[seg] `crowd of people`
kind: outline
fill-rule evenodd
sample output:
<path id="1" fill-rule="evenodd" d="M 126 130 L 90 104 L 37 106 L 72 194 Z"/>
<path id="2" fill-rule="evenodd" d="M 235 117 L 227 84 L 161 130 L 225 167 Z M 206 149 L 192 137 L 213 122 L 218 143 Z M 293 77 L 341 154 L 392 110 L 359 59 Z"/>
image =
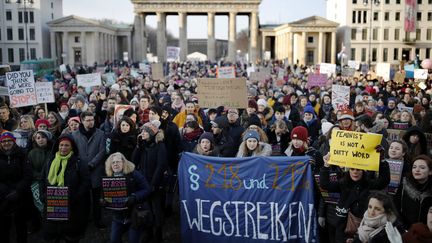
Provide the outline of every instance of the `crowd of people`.
<path id="1" fill-rule="evenodd" d="M 378 79 L 369 80 L 371 76 L 347 77 L 336 74 L 328 77 L 327 85 L 320 87 L 307 87 L 307 76 L 314 71 L 314 67 L 289 65 L 277 60 L 260 64 L 270 70 L 268 78 L 257 81 L 249 80 L 247 65 L 242 63 L 176 62 L 164 63 L 165 79 L 153 80 L 151 74 L 142 72 L 137 65 L 107 63 L 104 73 L 115 73 L 115 82 L 109 85 L 104 77 L 103 86 L 88 88 L 77 86 L 76 75 L 96 71 L 91 68 L 67 69 L 67 73 L 53 72 L 55 103 L 18 108 L 10 108 L 7 96 L 0 104 L 0 242 L 10 242 L 13 222 L 16 236 L 11 237 L 19 243 L 27 242 L 27 234 L 39 230 L 46 242 L 79 242 L 85 234 L 89 221 L 99 228 L 107 227 L 102 216 L 106 202 L 102 196 L 101 177 L 126 177 L 128 195 L 124 210 L 112 212 L 110 242 L 122 242 L 122 236 L 127 232 L 129 242 L 163 241 L 164 219 L 170 216 L 177 205 L 175 199 L 178 162 L 183 151 L 208 156 L 231 157 L 272 156 L 310 156 L 314 175 L 320 176 L 320 188 L 340 194 L 337 204 L 324 201 L 315 182 L 320 242 L 392 242 L 432 242 L 432 165 L 430 141 L 426 136 L 432 133 L 431 76 L 425 81 L 426 88 L 419 88 L 417 80 L 406 78 L 403 83 Z M 329 165 L 331 133 L 335 130 L 342 130 L 382 134 L 382 144 L 376 148 L 381 154 L 379 173 Z M 237 76 L 247 78 L 248 107 L 244 109 L 217 107 L 199 107 L 197 78 L 216 78 L 217 67 L 234 65 Z M 46 186 L 69 187 L 69 220 L 60 222 L 46 219 Z M 332 104 L 332 88 L 333 84 L 350 86 L 349 105 L 338 110 Z M 390 194 L 387 189 L 390 181 L 389 159 L 403 161 L 403 174 L 397 190 Z M 134 218 L 135 205 L 147 205 L 153 219 L 150 226 Z M 389 139 L 388 129 L 401 130 L 401 136 L 395 140 Z M 117 115 L 116 105 L 130 105 L 121 116 Z M 276 82 L 279 70 L 284 70 L 283 82 Z"/>

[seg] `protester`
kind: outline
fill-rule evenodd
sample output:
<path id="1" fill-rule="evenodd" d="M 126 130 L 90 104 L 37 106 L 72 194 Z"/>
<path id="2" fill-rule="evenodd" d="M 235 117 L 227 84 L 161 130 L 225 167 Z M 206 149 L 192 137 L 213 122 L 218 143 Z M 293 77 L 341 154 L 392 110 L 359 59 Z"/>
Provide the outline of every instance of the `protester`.
<path id="1" fill-rule="evenodd" d="M 112 154 L 118 152 L 122 153 L 122 154 L 127 160 L 131 160 L 132 154 L 136 146 L 137 140 L 136 141 L 137 132 L 135 123 L 127 116 L 124 116 L 118 121 L 116 129 L 112 133 L 110 137 L 111 139 L 109 150 L 109 153 Z"/>
<path id="2" fill-rule="evenodd" d="M 207 156 L 212 156 L 217 157 L 219 156 L 219 152 L 216 147 L 214 143 L 214 141 L 213 134 L 209 132 L 204 132 L 200 137 L 196 146 L 193 152 L 194 153 Z"/>
<path id="3" fill-rule="evenodd" d="M 229 135 L 228 131 L 229 127 L 228 120 L 225 116 L 221 116 L 216 118 L 212 123 L 211 121 L 212 127 L 212 131 L 215 143 L 215 147 L 219 152 L 221 157 L 234 157 L 237 149 L 235 147 L 234 142 L 231 136 Z"/>
<path id="4" fill-rule="evenodd" d="M 32 117 L 29 115 L 22 115 L 17 129 L 13 131 L 13 133 L 16 139 L 16 144 L 23 149 L 28 152 L 31 149 L 32 145 L 32 137 L 35 130 L 35 128 Z"/>
<path id="5" fill-rule="evenodd" d="M 246 130 L 244 135 L 243 137 L 243 141 L 240 145 L 239 150 L 237 154 L 237 157 L 249 157 L 266 156 L 270 156 L 272 152 L 272 149 L 270 145 L 266 143 L 264 143 L 260 141 L 260 137 L 257 131 L 251 130 Z"/>

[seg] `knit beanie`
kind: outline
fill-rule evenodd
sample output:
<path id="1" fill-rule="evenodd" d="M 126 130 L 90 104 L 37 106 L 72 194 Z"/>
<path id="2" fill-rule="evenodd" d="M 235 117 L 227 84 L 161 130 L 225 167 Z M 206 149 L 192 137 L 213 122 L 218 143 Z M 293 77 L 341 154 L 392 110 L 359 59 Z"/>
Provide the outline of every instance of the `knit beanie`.
<path id="1" fill-rule="evenodd" d="M 49 121 L 46 119 L 38 119 L 37 121 L 36 119 L 35 126 L 37 129 L 40 124 L 44 124 L 49 128 L 50 126 Z"/>
<path id="2" fill-rule="evenodd" d="M 267 107 L 267 103 L 265 99 L 260 99 L 257 101 L 257 105 L 260 106 L 260 105 L 266 107 Z"/>
<path id="3" fill-rule="evenodd" d="M 308 105 L 306 107 L 305 105 L 304 112 L 304 113 L 308 113 L 315 114 L 314 108 L 312 106 Z"/>
<path id="4" fill-rule="evenodd" d="M 143 125 L 142 129 L 144 130 L 152 137 L 156 135 L 158 133 L 160 124 L 161 124 L 160 121 L 156 120 L 150 122 L 148 122 Z"/>
<path id="5" fill-rule="evenodd" d="M 307 142 L 308 138 L 308 131 L 305 127 L 301 126 L 298 126 L 294 128 L 291 133 L 291 140 L 293 139 L 297 139 L 301 140 L 305 142 Z"/>
<path id="6" fill-rule="evenodd" d="M 352 111 L 349 109 L 345 109 L 341 111 L 343 112 L 342 113 L 338 120 L 339 121 L 345 119 L 347 119 L 354 120 L 354 116 Z"/>
<path id="7" fill-rule="evenodd" d="M 199 138 L 198 143 L 200 143 L 203 139 L 207 139 L 208 140 L 213 144 L 214 142 L 214 138 L 212 133 L 208 132 L 204 132 Z"/>
<path id="8" fill-rule="evenodd" d="M 80 117 L 78 116 L 73 117 L 69 118 L 68 123 L 68 124 L 72 121 L 74 121 L 78 123 L 80 123 Z"/>
<path id="9" fill-rule="evenodd" d="M 40 134 L 47 138 L 48 141 L 52 140 L 53 136 L 51 132 L 44 130 L 39 130 L 35 132 L 35 135 Z M 36 136 L 32 137 L 35 138 L 35 137 Z"/>
<path id="10" fill-rule="evenodd" d="M 247 130 L 245 134 L 244 133 L 243 141 L 245 141 L 250 138 L 253 138 L 257 140 L 257 141 L 261 140 L 258 138 L 260 138 L 259 133 L 257 131 L 253 130 Z"/>
<path id="11" fill-rule="evenodd" d="M 258 110 L 258 106 L 256 101 L 254 99 L 250 99 L 248 102 L 248 108 L 255 108 L 253 109 Z"/>
<path id="12" fill-rule="evenodd" d="M 321 126 L 323 136 L 324 135 L 325 135 L 329 132 L 333 125 L 332 123 L 325 121 L 323 122 L 322 122 Z"/>
<path id="13" fill-rule="evenodd" d="M 3 140 L 8 138 L 14 140 L 12 141 L 16 142 L 16 139 L 14 135 L 12 135 L 14 134 L 6 130 L 5 130 L 1 133 L 0 138 L 0 142 L 3 141 Z"/>

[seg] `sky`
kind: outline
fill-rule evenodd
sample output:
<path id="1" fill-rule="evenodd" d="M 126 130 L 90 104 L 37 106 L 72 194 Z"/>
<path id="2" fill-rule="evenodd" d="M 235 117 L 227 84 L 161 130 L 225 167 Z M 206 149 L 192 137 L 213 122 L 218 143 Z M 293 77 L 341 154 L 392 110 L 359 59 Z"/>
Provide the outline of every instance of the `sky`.
<path id="1" fill-rule="evenodd" d="M 325 17 L 325 9 L 326 0 L 262 0 L 259 13 L 260 19 L 260 24 L 281 24 L 294 21 L 314 15 Z M 63 0 L 63 16 L 74 15 L 95 19 L 112 19 L 127 23 L 133 23 L 134 17 L 133 6 L 130 0 Z M 188 38 L 207 38 L 207 20 L 206 16 L 188 16 Z M 215 23 L 216 38 L 221 39 L 227 39 L 228 35 L 228 16 L 216 16 Z M 178 37 L 178 16 L 167 16 L 167 28 L 174 36 Z M 237 32 L 248 27 L 248 18 L 245 16 L 237 16 Z M 149 16 L 146 20 L 149 26 L 156 27 L 156 16 Z"/>

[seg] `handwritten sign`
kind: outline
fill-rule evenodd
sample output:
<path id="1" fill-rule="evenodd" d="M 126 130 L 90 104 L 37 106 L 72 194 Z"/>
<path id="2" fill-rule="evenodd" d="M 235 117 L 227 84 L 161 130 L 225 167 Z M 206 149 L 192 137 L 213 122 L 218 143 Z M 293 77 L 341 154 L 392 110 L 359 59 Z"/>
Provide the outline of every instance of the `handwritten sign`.
<path id="1" fill-rule="evenodd" d="M 284 69 L 283 68 L 279 68 L 278 75 L 277 79 L 282 79 L 283 80 L 285 76 L 285 72 L 286 73 Z"/>
<path id="2" fill-rule="evenodd" d="M 36 82 L 35 85 L 36 95 L 37 99 L 37 103 L 41 104 L 42 103 L 53 103 L 55 102 L 54 95 L 53 84 L 50 82 Z"/>
<path id="3" fill-rule="evenodd" d="M 151 64 L 152 76 L 153 80 L 163 80 L 164 78 L 163 66 L 162 63 L 153 63 Z"/>
<path id="4" fill-rule="evenodd" d="M 250 75 L 250 80 L 254 82 L 262 82 L 266 80 L 269 76 L 269 74 L 264 72 L 252 72 Z"/>
<path id="5" fill-rule="evenodd" d="M 11 72 L 6 73 L 6 81 L 8 88 L 8 92 L 10 99 L 10 104 L 12 108 L 22 107 L 27 106 L 31 106 L 37 104 L 37 100 L 35 90 L 35 86 L 34 75 L 32 70 L 27 70 L 23 71 Z"/>
<path id="6" fill-rule="evenodd" d="M 126 178 L 124 177 L 103 177 L 102 180 L 102 185 L 103 197 L 107 204 L 106 207 L 107 209 L 118 210 L 123 210 L 128 208 L 125 205 L 128 197 L 127 190 Z"/>
<path id="7" fill-rule="evenodd" d="M 255 242 L 317 242 L 317 232 L 316 211 L 313 198 L 313 179 L 311 167 L 308 157 L 267 157 L 223 158 L 202 156 L 186 152 L 182 156 L 179 166 L 179 186 L 182 242 L 194 243 L 211 242 L 234 242 L 238 243 Z"/>
<path id="8" fill-rule="evenodd" d="M 334 109 L 337 110 L 341 110 L 345 109 L 349 106 L 350 96 L 350 87 L 348 86 L 336 85 L 332 85 L 332 104 Z"/>
<path id="9" fill-rule="evenodd" d="M 390 79 L 390 63 L 377 63 L 377 76 L 383 77 L 384 81 L 389 81 Z"/>
<path id="10" fill-rule="evenodd" d="M 180 54 L 180 48 L 178 47 L 168 46 L 167 49 L 167 61 L 175 61 L 179 60 Z"/>
<path id="11" fill-rule="evenodd" d="M 405 66 L 404 64 L 404 69 L 406 74 L 406 78 L 414 78 L 414 72 L 415 68 L 414 64 L 406 64 Z"/>
<path id="12" fill-rule="evenodd" d="M 67 221 L 69 218 L 69 196 L 68 187 L 58 187 L 48 186 L 46 193 L 46 220 L 63 221 Z"/>
<path id="13" fill-rule="evenodd" d="M 428 69 L 414 69 L 414 78 L 417 79 L 424 79 L 424 80 L 428 78 Z"/>
<path id="14" fill-rule="evenodd" d="M 352 60 L 348 60 L 348 63 L 347 64 L 349 68 L 352 68 L 356 70 L 359 70 L 360 66 L 360 62 L 358 61 Z"/>
<path id="15" fill-rule="evenodd" d="M 247 96 L 246 79 L 242 78 L 230 79 L 216 79 L 208 78 L 206 79 L 198 79 L 198 98 L 200 106 L 204 108 L 215 108 L 221 106 L 228 108 L 247 108 L 248 105 Z"/>
<path id="16" fill-rule="evenodd" d="M 150 72 L 150 65 L 143 63 L 139 63 L 139 69 L 144 73 L 149 74 Z"/>
<path id="17" fill-rule="evenodd" d="M 77 75 L 77 80 L 78 86 L 81 86 L 85 88 L 90 88 L 95 86 L 99 86 L 102 84 L 101 81 L 101 74 L 99 73 L 90 73 L 92 74 L 87 74 Z"/>
<path id="18" fill-rule="evenodd" d="M 228 67 L 219 67 L 217 70 L 217 78 L 226 78 L 230 79 L 231 78 L 235 78 L 235 68 L 232 66 Z"/>
<path id="19" fill-rule="evenodd" d="M 320 70 L 321 75 L 322 74 L 327 74 L 328 76 L 333 75 L 337 74 L 336 73 L 336 64 L 322 63 L 321 62 L 319 70 Z"/>
<path id="20" fill-rule="evenodd" d="M 343 66 L 341 75 L 345 77 L 353 77 L 356 71 L 354 68 L 344 67 Z"/>
<path id="21" fill-rule="evenodd" d="M 395 82 L 400 84 L 404 82 L 405 76 L 405 72 L 396 72 L 394 78 L 394 80 Z"/>
<path id="22" fill-rule="evenodd" d="M 67 69 L 65 64 L 61 64 L 59 67 L 60 72 L 65 73 L 63 72 L 67 72 Z"/>
<path id="23" fill-rule="evenodd" d="M 328 79 L 326 74 L 317 74 L 311 73 L 309 74 L 308 75 L 308 79 L 307 86 L 308 88 L 317 87 L 322 87 L 326 85 Z"/>
<path id="24" fill-rule="evenodd" d="M 388 192 L 393 195 L 396 194 L 398 188 L 401 181 L 402 173 L 403 169 L 404 161 L 400 160 L 395 160 L 387 159 L 386 161 L 388 162 L 390 170 L 390 182 L 388 186 Z"/>
<path id="25" fill-rule="evenodd" d="M 380 155 L 375 148 L 381 143 L 382 135 L 380 134 L 372 134 L 338 130 L 332 132 L 332 137 L 330 147 L 330 159 L 329 164 L 336 165 L 342 167 L 355 168 L 363 170 L 375 171 L 379 171 Z"/>

